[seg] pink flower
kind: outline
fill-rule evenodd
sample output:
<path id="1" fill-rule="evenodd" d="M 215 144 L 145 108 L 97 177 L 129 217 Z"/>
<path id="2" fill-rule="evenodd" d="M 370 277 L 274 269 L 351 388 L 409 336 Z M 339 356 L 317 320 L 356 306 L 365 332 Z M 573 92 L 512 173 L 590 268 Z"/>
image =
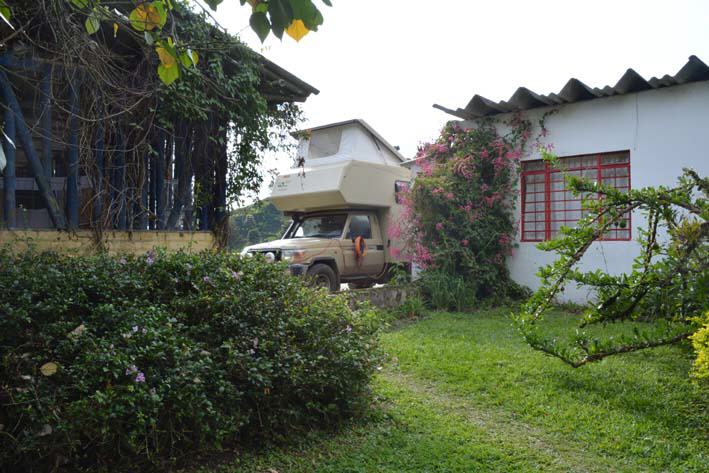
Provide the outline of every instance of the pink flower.
<path id="1" fill-rule="evenodd" d="M 469 243 L 470 242 L 466 239 L 465 239 L 461 240 L 461 242 L 462 246 L 467 247 Z"/>
<path id="2" fill-rule="evenodd" d="M 450 192 L 449 191 L 446 195 L 446 198 L 449 200 L 453 200 L 454 198 L 454 194 Z"/>
<path id="3" fill-rule="evenodd" d="M 443 229 L 443 223 L 438 222 L 435 226 L 436 229 L 440 231 L 441 230 Z"/>

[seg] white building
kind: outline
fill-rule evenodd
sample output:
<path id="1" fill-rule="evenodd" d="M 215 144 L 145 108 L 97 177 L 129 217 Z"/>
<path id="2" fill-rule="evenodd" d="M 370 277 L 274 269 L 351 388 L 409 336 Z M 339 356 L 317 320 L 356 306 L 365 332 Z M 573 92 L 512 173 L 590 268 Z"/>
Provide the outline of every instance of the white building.
<path id="1" fill-rule="evenodd" d="M 464 109 L 452 110 L 436 105 L 440 109 L 462 119 L 462 126 L 474 126 L 481 117 L 494 116 L 504 122 L 514 112 L 520 111 L 534 124 L 549 110 L 556 109 L 545 121 L 549 135 L 541 140 L 543 144 L 553 144 L 554 153 L 578 174 L 621 188 L 674 185 L 685 167 L 692 168 L 703 176 L 709 175 L 709 67 L 693 55 L 675 75 L 646 80 L 630 68 L 613 87 L 592 88 L 573 78 L 557 94 L 539 95 L 523 87 L 519 88 L 508 101 L 494 102 L 476 94 Z M 546 169 L 536 149 L 523 157 L 520 187 L 521 202 L 517 202 L 517 218 L 520 223 L 517 239 L 519 246 L 508 262 L 513 280 L 534 289 L 539 285 L 536 275 L 538 268 L 553 261 L 556 255 L 536 249 L 537 242 L 554 237 L 561 225 L 570 226 L 581 217 L 580 201 L 564 189 L 565 184 L 559 175 Z M 615 229 L 605 240 L 594 243 L 580 263 L 580 270 L 600 269 L 615 274 L 629 271 L 633 259 L 639 251 L 637 226 L 644 226 L 644 216 L 639 212 L 634 212 L 628 222 Z M 562 299 L 584 303 L 590 295 L 586 288 L 567 287 Z"/>

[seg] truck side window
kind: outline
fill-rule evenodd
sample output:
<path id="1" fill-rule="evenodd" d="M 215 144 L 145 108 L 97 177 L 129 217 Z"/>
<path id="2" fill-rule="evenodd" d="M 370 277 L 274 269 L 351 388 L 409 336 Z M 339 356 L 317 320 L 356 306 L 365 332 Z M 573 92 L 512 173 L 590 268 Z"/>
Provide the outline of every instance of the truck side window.
<path id="1" fill-rule="evenodd" d="M 371 239 L 372 235 L 370 219 L 368 215 L 354 215 L 351 217 L 347 239 L 353 239 L 360 236 L 366 239 Z"/>

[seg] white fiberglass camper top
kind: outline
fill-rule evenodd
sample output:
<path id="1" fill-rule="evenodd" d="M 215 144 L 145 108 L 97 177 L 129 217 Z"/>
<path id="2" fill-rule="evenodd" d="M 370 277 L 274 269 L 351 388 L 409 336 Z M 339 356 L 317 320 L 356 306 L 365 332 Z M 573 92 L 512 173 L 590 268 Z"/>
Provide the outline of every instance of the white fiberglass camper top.
<path id="1" fill-rule="evenodd" d="M 305 167 L 313 167 L 322 166 L 349 160 L 355 160 L 385 165 L 398 166 L 406 160 L 396 148 L 389 143 L 365 121 L 360 119 L 355 119 L 313 128 L 296 133 L 295 136 L 299 137 L 298 159 L 305 159 Z"/>
<path id="2" fill-rule="evenodd" d="M 301 166 L 281 174 L 276 180 L 270 199 L 279 210 L 286 212 L 300 212 L 327 209 L 362 207 L 374 207 L 387 208 L 395 205 L 395 189 L 398 182 L 409 182 L 411 171 L 399 165 L 406 159 L 363 120 L 351 120 L 304 131 L 297 134 L 300 138 L 298 160 Z"/>

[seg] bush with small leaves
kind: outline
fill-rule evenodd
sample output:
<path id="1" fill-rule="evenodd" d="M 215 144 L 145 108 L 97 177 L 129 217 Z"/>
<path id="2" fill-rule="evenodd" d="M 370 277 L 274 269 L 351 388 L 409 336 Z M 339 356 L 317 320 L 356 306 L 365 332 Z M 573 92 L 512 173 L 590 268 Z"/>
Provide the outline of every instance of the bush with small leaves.
<path id="1" fill-rule="evenodd" d="M 0 471 L 53 471 L 60 466 L 71 471 L 92 470 L 110 467 L 111 471 L 163 467 L 200 451 L 214 451 L 231 444 L 278 436 L 297 426 L 330 424 L 356 412 L 366 404 L 369 380 L 379 359 L 376 350 L 377 317 L 370 311 L 352 312 L 343 299 L 307 288 L 277 264 L 225 254 L 151 253 L 141 257 L 65 257 L 46 253 L 15 256 L 0 251 L 0 425 Z"/>

